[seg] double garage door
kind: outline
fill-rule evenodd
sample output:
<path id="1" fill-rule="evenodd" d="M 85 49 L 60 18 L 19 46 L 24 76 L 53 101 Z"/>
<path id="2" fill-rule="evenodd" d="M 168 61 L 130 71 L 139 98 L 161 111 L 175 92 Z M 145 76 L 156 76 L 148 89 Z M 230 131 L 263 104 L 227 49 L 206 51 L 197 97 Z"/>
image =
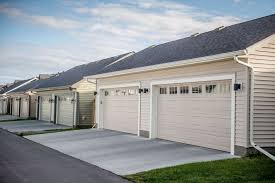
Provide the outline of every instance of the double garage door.
<path id="1" fill-rule="evenodd" d="M 138 89 L 137 87 L 134 87 L 130 88 L 117 88 L 105 90 L 103 92 L 104 97 L 103 98 L 103 125 L 105 129 L 120 131 L 128 133 L 137 134 L 138 130 Z"/>
<path id="2" fill-rule="evenodd" d="M 156 89 L 158 90 L 156 100 L 157 112 L 156 116 L 157 120 L 156 130 L 157 134 L 157 138 L 195 145 L 221 150 L 230 152 L 231 124 L 231 80 L 225 80 L 223 81 L 219 81 L 195 83 L 185 83 L 173 85 L 159 85 Z M 114 130 L 135 134 L 137 133 L 138 127 L 138 95 L 137 88 L 117 88 L 113 89 L 103 91 L 104 96 L 102 101 L 103 105 L 103 124 L 104 128 Z M 150 109 L 150 106 L 140 106 L 142 107 Z"/>
<path id="3" fill-rule="evenodd" d="M 41 115 L 40 119 L 46 121 L 54 121 L 58 124 L 66 125 L 69 126 L 73 126 L 74 112 L 74 103 L 72 100 L 74 95 L 68 94 L 64 95 L 59 95 L 54 98 L 53 100 L 51 96 L 42 96 L 41 98 L 41 102 L 40 115 Z"/>
<path id="4" fill-rule="evenodd" d="M 220 81 L 218 82 L 196 83 L 190 83 L 177 85 L 159 86 L 159 93 L 157 101 L 157 137 L 163 139 L 179 142 L 195 145 L 226 151 L 230 151 L 231 105 L 231 93 L 230 91 L 231 81 Z"/>

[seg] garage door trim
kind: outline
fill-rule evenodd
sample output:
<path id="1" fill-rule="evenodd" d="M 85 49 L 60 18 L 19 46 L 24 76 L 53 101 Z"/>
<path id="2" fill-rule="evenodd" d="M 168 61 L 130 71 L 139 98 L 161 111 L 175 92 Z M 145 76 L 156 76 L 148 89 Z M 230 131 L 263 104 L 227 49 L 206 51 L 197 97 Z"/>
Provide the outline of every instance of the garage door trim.
<path id="1" fill-rule="evenodd" d="M 167 84 L 175 84 L 184 83 L 199 82 L 212 81 L 227 80 L 231 80 L 232 89 L 231 94 L 231 133 L 230 152 L 233 156 L 234 155 L 235 137 L 235 91 L 233 90 L 233 86 L 235 82 L 235 74 L 227 74 L 225 75 L 216 75 L 208 76 L 192 77 L 176 78 L 161 80 L 156 80 L 151 82 L 150 103 L 150 135 L 149 133 L 150 138 L 156 138 L 157 136 L 157 100 L 156 96 L 158 91 L 156 85 Z"/>
<path id="2" fill-rule="evenodd" d="M 139 90 L 141 86 L 140 82 L 134 82 L 132 83 L 117 84 L 113 85 L 104 85 L 97 88 L 97 92 L 98 94 L 96 96 L 96 123 L 98 124 L 98 128 L 104 128 L 103 113 L 104 112 L 101 100 L 102 100 L 103 96 L 103 94 L 102 90 L 106 89 L 117 88 L 134 87 L 138 87 Z M 141 106 L 140 97 L 140 93 L 138 93 L 138 119 L 137 124 L 138 128 L 138 132 L 137 133 L 139 137 L 140 135 L 140 104 Z"/>

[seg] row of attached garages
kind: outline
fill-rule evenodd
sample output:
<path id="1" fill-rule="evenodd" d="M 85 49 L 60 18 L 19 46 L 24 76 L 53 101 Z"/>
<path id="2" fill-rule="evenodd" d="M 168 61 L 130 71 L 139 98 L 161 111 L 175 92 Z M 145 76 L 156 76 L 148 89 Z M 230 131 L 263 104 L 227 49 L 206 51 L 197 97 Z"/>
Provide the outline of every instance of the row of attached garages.
<path id="1" fill-rule="evenodd" d="M 14 97 L 10 97 L 10 102 L 8 108 L 10 108 L 10 114 L 12 114 L 12 115 L 24 118 L 35 118 L 36 116 L 36 96 L 24 95 L 26 96 Z"/>
<path id="2" fill-rule="evenodd" d="M 90 93 L 66 92 L 68 93 L 61 93 L 46 95 L 48 94 L 38 96 L 38 106 L 39 109 L 38 114 L 38 119 L 45 121 L 54 122 L 52 123 L 59 124 L 69 126 L 91 126 L 94 121 L 94 115 L 95 106 L 94 108 L 95 100 L 94 94 Z"/>
<path id="3" fill-rule="evenodd" d="M 223 81 L 195 83 L 187 83 L 167 85 L 156 85 L 155 89 L 156 99 L 156 107 L 157 111 L 155 115 L 157 116 L 156 133 L 157 138 L 180 142 L 217 149 L 230 152 L 230 142 L 231 133 L 230 129 L 231 119 L 231 80 L 223 80 Z M 115 130 L 133 134 L 139 134 L 139 115 L 140 95 L 149 95 L 145 93 L 139 94 L 139 87 L 131 87 L 129 88 L 118 88 L 104 89 L 104 93 L 102 98 L 103 104 L 103 124 L 105 129 Z"/>
<path id="4" fill-rule="evenodd" d="M 235 149 L 239 147 L 247 147 L 247 115 L 246 110 L 247 102 L 246 73 L 244 68 L 229 60 L 223 62 L 191 67 L 189 69 L 181 68 L 151 72 L 141 74 L 139 73 L 119 76 L 112 78 L 98 78 L 97 119 L 99 128 L 103 128 L 113 130 L 134 134 L 151 138 L 156 138 L 200 146 L 225 151 L 234 154 Z"/>

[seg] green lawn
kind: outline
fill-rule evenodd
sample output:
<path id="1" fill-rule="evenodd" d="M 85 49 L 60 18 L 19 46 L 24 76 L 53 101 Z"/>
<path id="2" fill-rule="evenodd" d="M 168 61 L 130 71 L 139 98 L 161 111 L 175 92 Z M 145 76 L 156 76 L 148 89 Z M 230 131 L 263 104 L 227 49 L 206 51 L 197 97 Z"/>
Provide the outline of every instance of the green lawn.
<path id="1" fill-rule="evenodd" d="M 271 160 L 266 157 L 257 155 L 259 156 L 255 156 L 249 157 L 215 161 L 209 162 L 195 163 L 153 170 L 150 171 L 127 176 L 126 178 L 134 182 L 139 183 L 201 183 L 256 183 L 260 182 L 267 183 L 275 183 L 275 162 Z"/>

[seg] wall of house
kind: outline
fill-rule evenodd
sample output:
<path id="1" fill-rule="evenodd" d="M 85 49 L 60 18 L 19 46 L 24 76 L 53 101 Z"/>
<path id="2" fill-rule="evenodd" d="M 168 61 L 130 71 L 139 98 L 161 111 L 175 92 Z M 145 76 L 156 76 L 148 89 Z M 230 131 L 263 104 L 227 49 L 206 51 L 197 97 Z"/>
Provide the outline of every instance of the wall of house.
<path id="1" fill-rule="evenodd" d="M 254 74 L 254 101 L 253 120 L 254 124 L 253 128 L 254 138 L 255 143 L 263 147 L 275 147 L 275 36 L 273 36 L 269 39 L 268 39 L 254 48 L 253 50 L 249 51 L 248 50 L 249 56 L 248 62 L 253 66 Z"/>
<path id="2" fill-rule="evenodd" d="M 94 93 L 96 90 L 96 86 L 95 84 L 90 82 L 85 79 L 84 79 L 73 85 L 72 84 L 72 88 L 76 88 L 72 91 L 73 90 L 56 90 L 48 91 L 38 92 L 39 95 L 61 95 L 68 94 L 75 91 L 77 92 L 77 108 L 78 108 L 76 121 L 76 125 L 79 126 L 93 126 L 94 122 L 95 106 L 95 98 Z M 53 120 L 53 115 L 52 118 Z"/>
<path id="3" fill-rule="evenodd" d="M 96 86 L 95 81 L 84 79 L 80 81 L 72 86 L 74 88 L 76 88 L 76 90 L 78 93 L 78 110 L 79 108 L 78 115 L 78 125 L 81 126 L 92 126 L 94 125 L 95 115 L 95 98 L 94 93 L 96 90 Z"/>
<path id="4" fill-rule="evenodd" d="M 247 93 L 247 71 L 246 67 L 241 65 L 237 63 L 232 59 L 206 64 L 201 64 L 190 66 L 180 67 L 172 69 L 167 69 L 163 70 L 146 72 L 135 74 L 127 74 L 127 75 L 98 79 L 98 87 L 106 85 L 123 84 L 133 82 L 140 82 L 142 88 L 150 88 L 150 83 L 154 80 L 174 78 L 188 77 L 209 76 L 223 74 L 231 74 L 235 73 L 236 77 L 236 82 L 242 83 L 242 90 L 236 92 L 236 116 L 235 145 L 244 147 L 248 147 L 248 130 L 247 107 L 247 102 L 248 98 Z M 150 125 L 150 94 L 141 94 L 141 122 L 140 126 L 142 131 L 149 131 Z"/>

